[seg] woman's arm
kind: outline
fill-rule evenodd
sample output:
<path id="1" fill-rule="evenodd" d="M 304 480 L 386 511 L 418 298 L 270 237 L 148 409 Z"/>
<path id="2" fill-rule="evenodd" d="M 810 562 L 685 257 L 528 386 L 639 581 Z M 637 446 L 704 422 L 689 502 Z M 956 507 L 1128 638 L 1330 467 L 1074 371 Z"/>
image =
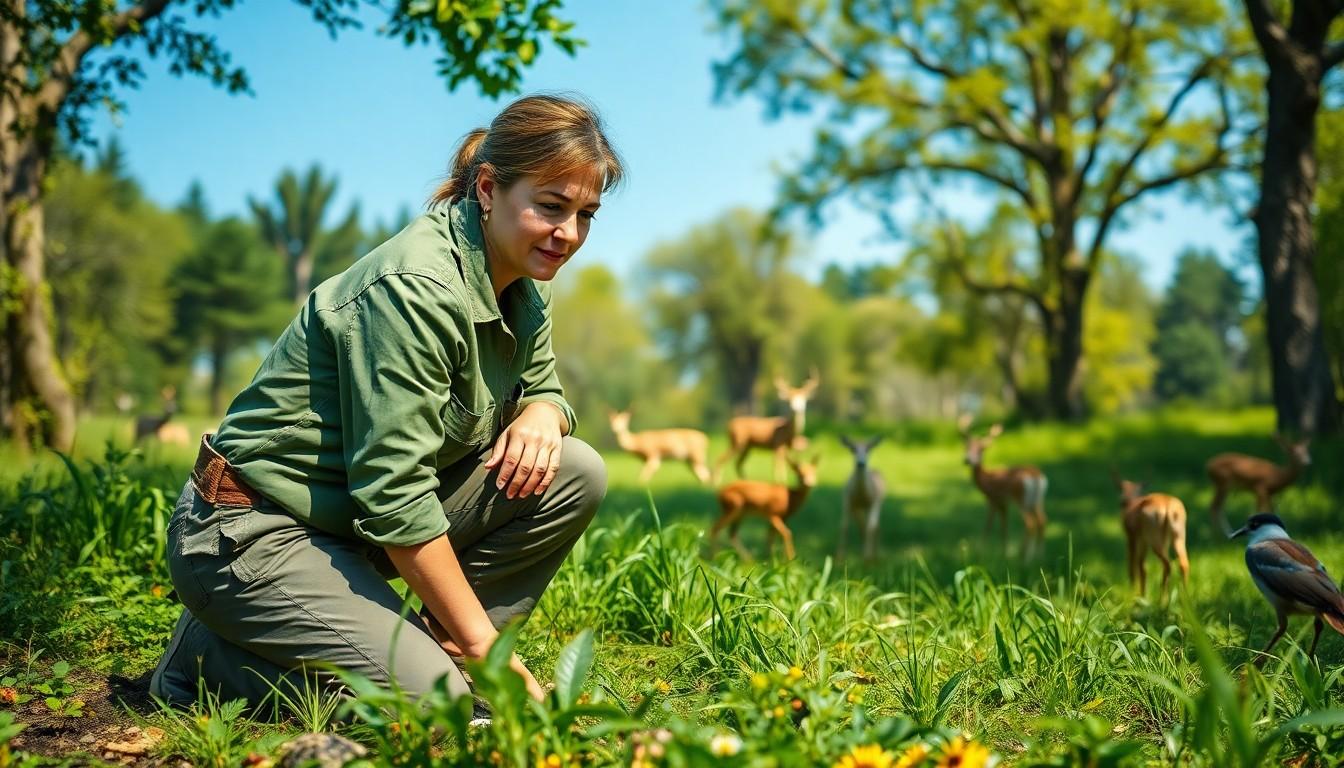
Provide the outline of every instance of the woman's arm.
<path id="1" fill-rule="evenodd" d="M 498 634 L 465 576 L 455 553 L 445 534 L 424 543 L 410 546 L 386 546 L 386 551 L 398 572 L 423 603 L 432 616 L 449 634 L 453 644 L 444 643 L 446 651 L 459 650 L 466 658 L 483 659 Z M 515 654 L 511 660 L 511 667 L 523 677 L 530 694 L 538 700 L 544 699 L 544 693 L 533 676 Z"/>

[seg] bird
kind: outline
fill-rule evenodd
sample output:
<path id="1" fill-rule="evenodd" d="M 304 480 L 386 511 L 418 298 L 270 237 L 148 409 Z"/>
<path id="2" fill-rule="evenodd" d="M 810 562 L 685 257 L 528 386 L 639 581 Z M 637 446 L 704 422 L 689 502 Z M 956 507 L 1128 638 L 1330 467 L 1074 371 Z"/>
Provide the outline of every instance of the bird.
<path id="1" fill-rule="evenodd" d="M 1309 654 L 1313 656 L 1323 628 L 1326 623 L 1344 635 L 1344 596 L 1321 562 L 1304 546 L 1291 539 L 1281 519 L 1273 513 L 1258 513 L 1249 518 L 1247 524 L 1228 535 L 1230 540 L 1243 535 L 1248 535 L 1245 558 L 1250 576 L 1277 614 L 1278 629 L 1261 653 L 1259 664 L 1268 659 L 1267 654 L 1286 631 L 1290 613 L 1314 615 L 1314 635 Z"/>

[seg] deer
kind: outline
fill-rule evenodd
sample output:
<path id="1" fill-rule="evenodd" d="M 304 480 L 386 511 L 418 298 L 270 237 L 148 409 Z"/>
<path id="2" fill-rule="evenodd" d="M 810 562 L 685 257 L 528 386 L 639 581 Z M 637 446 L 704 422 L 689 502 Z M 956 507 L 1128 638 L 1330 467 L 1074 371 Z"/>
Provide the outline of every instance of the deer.
<path id="1" fill-rule="evenodd" d="M 820 456 L 816 455 L 810 460 L 798 461 L 786 456 L 786 461 L 796 474 L 796 484 L 792 486 L 740 479 L 725 485 L 717 494 L 721 513 L 709 532 L 709 550 L 711 558 L 717 549 L 717 535 L 726 525 L 729 529 L 731 542 L 744 559 L 751 559 L 750 555 L 743 547 L 738 536 L 738 529 L 745 516 L 750 514 L 765 517 L 770 527 L 767 533 L 769 553 L 773 554 L 776 534 L 783 539 L 787 558 L 791 560 L 795 557 L 792 534 L 785 521 L 801 508 L 816 483 Z"/>
<path id="2" fill-rule="evenodd" d="M 729 447 L 716 461 L 714 471 L 716 479 L 721 473 L 721 469 L 728 459 L 736 455 L 735 467 L 739 478 L 744 476 L 744 463 L 749 452 L 755 448 L 771 450 L 775 453 L 774 479 L 777 484 L 784 479 L 786 458 L 789 450 L 803 450 L 807 444 L 803 435 L 806 405 L 819 384 L 819 375 L 814 367 L 809 378 L 798 387 L 792 387 L 781 377 L 776 377 L 774 383 L 779 398 L 787 403 L 791 412 L 791 416 L 779 417 L 739 416 L 728 420 Z"/>
<path id="3" fill-rule="evenodd" d="M 1141 483 L 1123 479 L 1116 469 L 1112 467 L 1111 478 L 1118 491 L 1123 525 L 1127 541 L 1127 562 L 1130 579 L 1140 596 L 1146 594 L 1146 556 L 1150 548 L 1162 564 L 1161 594 L 1165 597 L 1171 570 L 1169 551 L 1174 551 L 1184 587 L 1188 586 L 1189 562 L 1186 547 L 1186 532 L 1187 512 L 1180 498 L 1162 493 L 1144 493 Z"/>
<path id="4" fill-rule="evenodd" d="M 1019 508 L 1025 527 L 1023 558 L 1028 560 L 1035 556 L 1038 546 L 1043 546 L 1046 521 L 1044 500 L 1049 481 L 1039 468 L 1025 465 L 991 470 L 983 468 L 984 452 L 1003 431 L 1002 425 L 996 422 L 983 437 L 976 437 L 970 432 L 971 414 L 965 414 L 959 419 L 958 426 L 964 441 L 965 451 L 964 461 L 971 469 L 973 483 L 987 500 L 986 536 L 991 535 L 995 518 L 999 521 L 1005 547 L 1007 546 L 1007 506 L 1010 501 Z"/>
<path id="5" fill-rule="evenodd" d="M 1232 533 L 1223 513 L 1224 501 L 1231 490 L 1246 490 L 1255 494 L 1258 514 L 1271 512 L 1273 497 L 1297 480 L 1303 470 L 1312 463 L 1309 450 L 1310 437 L 1293 442 L 1276 433 L 1274 439 L 1284 451 L 1288 464 L 1280 466 L 1264 459 L 1239 453 L 1222 453 L 1210 458 L 1206 464 L 1206 471 L 1214 486 L 1214 496 L 1210 511 L 1213 522 L 1226 534 Z"/>
<path id="6" fill-rule="evenodd" d="M 647 484 L 660 466 L 664 458 L 686 461 L 701 484 L 710 483 L 711 475 L 706 463 L 708 448 L 708 436 L 703 432 L 692 429 L 672 429 L 650 430 L 633 433 L 629 430 L 631 415 L 629 411 L 609 412 L 610 425 L 621 448 L 642 458 L 645 462 L 639 477 L 640 484 Z"/>
<path id="7" fill-rule="evenodd" d="M 882 439 L 880 435 L 866 441 L 856 441 L 842 435 L 839 439 L 854 456 L 854 469 L 843 490 L 839 538 L 836 556 L 837 561 L 844 560 L 847 541 L 847 528 L 851 519 L 862 532 L 864 560 L 871 563 L 876 557 L 880 514 L 886 487 L 884 479 L 869 463 L 871 452 Z"/>
<path id="8" fill-rule="evenodd" d="M 185 446 L 191 444 L 192 440 L 186 426 L 172 420 L 178 409 L 175 387 L 169 386 L 163 388 L 160 393 L 164 404 L 164 411 L 162 415 L 142 415 L 137 418 L 134 428 L 134 442 L 138 443 L 145 438 L 152 436 L 160 442 Z"/>

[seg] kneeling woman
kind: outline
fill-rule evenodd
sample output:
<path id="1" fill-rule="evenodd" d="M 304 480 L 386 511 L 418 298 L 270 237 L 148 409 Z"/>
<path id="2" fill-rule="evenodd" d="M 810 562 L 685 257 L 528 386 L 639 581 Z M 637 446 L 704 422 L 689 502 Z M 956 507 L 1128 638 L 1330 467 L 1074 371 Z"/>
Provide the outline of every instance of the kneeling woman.
<path id="1" fill-rule="evenodd" d="M 151 692 L 176 704 L 196 700 L 198 679 L 221 696 L 259 702 L 282 680 L 297 684 L 305 664 L 328 663 L 418 695 L 445 674 L 452 694 L 469 691 L 451 656 L 482 657 L 503 623 L 530 612 L 599 505 L 606 483 L 604 464 L 592 448 L 568 435 L 575 421 L 556 375 L 548 283 L 583 244 L 603 193 L 619 182 L 623 169 L 592 109 L 568 98 L 536 96 L 519 99 L 461 142 L 449 180 L 435 193 L 428 212 L 342 273 L 317 287 L 268 355 L 252 383 L 235 398 L 216 435 L 208 436 L 168 528 L 172 583 L 186 608 L 151 682 Z M 403 617 L 403 600 L 387 581 L 399 574 L 423 602 L 425 614 Z M 512 662 L 535 697 L 542 691 L 517 656 Z"/>

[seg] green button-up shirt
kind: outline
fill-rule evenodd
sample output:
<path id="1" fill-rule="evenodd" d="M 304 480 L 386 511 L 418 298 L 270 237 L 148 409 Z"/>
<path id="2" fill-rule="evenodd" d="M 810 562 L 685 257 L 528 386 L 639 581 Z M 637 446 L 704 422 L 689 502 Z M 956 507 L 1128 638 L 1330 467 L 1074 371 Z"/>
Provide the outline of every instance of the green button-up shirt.
<path id="1" fill-rule="evenodd" d="M 551 347 L 550 286 L 522 277 L 495 300 L 476 203 L 439 204 L 340 274 L 319 285 L 268 354 L 252 382 L 234 399 L 212 443 L 248 484 L 304 522 L 322 530 L 383 545 L 410 546 L 444 534 L 449 526 L 436 494 L 439 470 L 481 450 L 524 405 L 543 400 L 560 408 L 572 430 L 576 419 L 562 392 Z"/>

